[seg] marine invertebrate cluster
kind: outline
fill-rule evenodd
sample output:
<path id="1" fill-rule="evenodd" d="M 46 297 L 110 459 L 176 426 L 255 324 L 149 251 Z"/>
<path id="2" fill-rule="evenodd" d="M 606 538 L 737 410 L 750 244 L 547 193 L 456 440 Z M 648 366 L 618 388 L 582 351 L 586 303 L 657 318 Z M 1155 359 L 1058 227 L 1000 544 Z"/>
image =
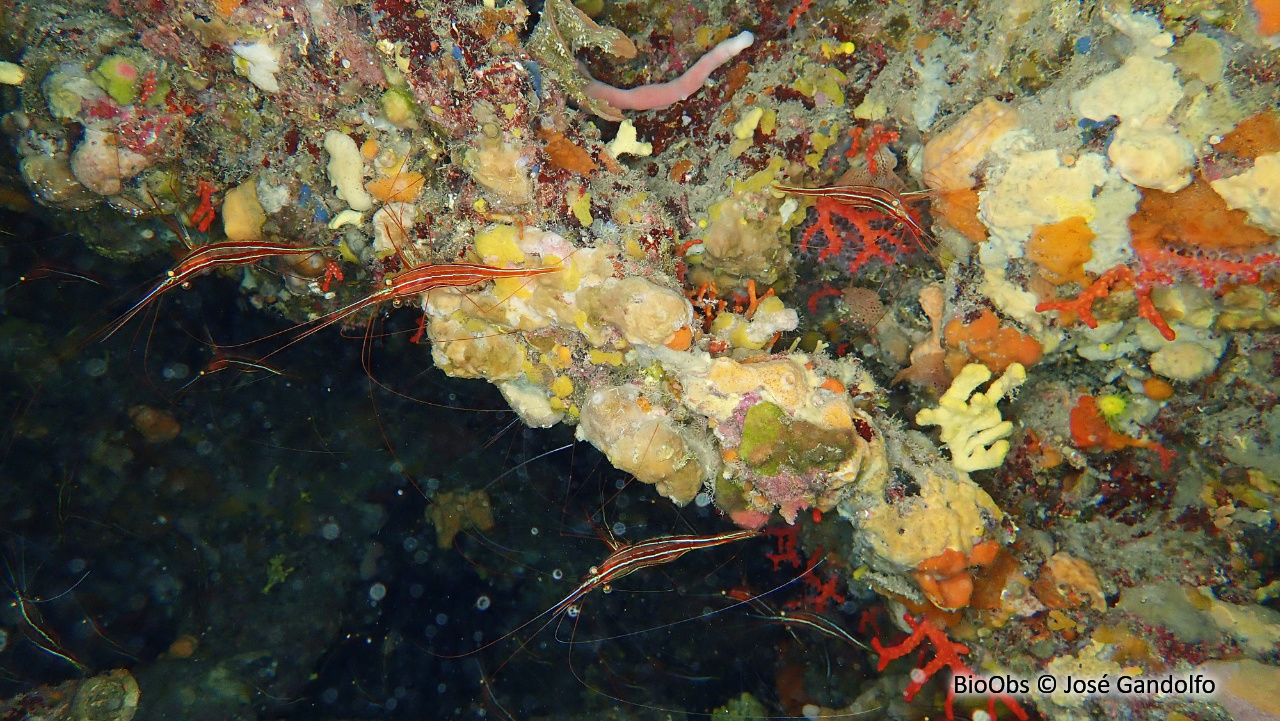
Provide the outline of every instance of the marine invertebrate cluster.
<path id="1" fill-rule="evenodd" d="M 675 504 L 717 509 L 739 526 L 758 528 L 779 516 L 794 533 L 774 565 L 822 542 L 832 576 L 805 576 L 823 602 L 880 597 L 930 614 L 880 665 L 932 640 L 939 655 L 909 682 L 911 697 L 935 670 L 969 671 L 940 623 L 984 625 L 971 646 L 983 662 L 1037 668 L 1089 660 L 1074 642 L 1109 612 L 1107 594 L 1141 580 L 1081 549 L 1133 519 L 1169 514 L 1147 537 L 1245 525 L 1270 512 L 1267 487 L 1196 480 L 1209 502 L 1172 508 L 1197 494 L 1155 481 L 1148 449 L 1168 468 L 1174 451 L 1257 470 L 1272 462 L 1267 372 L 1277 318 L 1277 152 L 1273 66 L 1240 7 L 1167 5 L 1163 14 L 1100 6 L 1073 15 L 1038 7 L 942 9 L 911 0 L 851 17 L 838 2 L 707 4 L 683 13 L 663 3 L 543 3 L 531 36 L 524 2 L 444 3 L 430 12 L 415 0 L 299 4 L 119 2 L 103 13 L 77 13 L 87 32 L 46 13 L 49 40 L 31 38 L 22 68 L 0 68 L 21 90 L 23 107 L 5 120 L 37 202 L 112 218 L 151 213 L 172 217 L 172 225 L 90 241 L 128 259 L 198 232 L 212 261 L 192 250 L 123 322 L 196 270 L 235 270 L 249 302 L 309 323 L 280 345 L 314 337 L 317 328 L 364 319 L 384 299 L 412 307 L 420 322 L 411 344 L 383 343 L 406 354 L 424 340 L 444 373 L 492 382 L 526 426 L 572 424 L 620 470 Z M 1247 424 L 1221 410 L 1212 448 L 1183 449 L 1197 392 L 1249 388 L 1265 407 Z M 490 498 L 443 491 L 429 513 L 445 546 L 470 523 L 486 529 Z M 1226 615 L 1267 584 L 1230 564 L 1179 570 L 1146 554 L 1142 574 L 1185 573 L 1196 586 L 1259 581 L 1213 608 Z M 178 425 L 137 411 L 132 418 L 148 440 L 182 439 Z M 894 417 L 900 412 L 938 433 L 951 458 Z M 1008 546 L 1028 518 L 1036 519 L 1037 542 Z M 1199 552 L 1217 541 L 1175 539 Z"/>
<path id="2" fill-rule="evenodd" d="M 954 467 L 965 472 L 994 468 L 1002 463 L 1010 447 L 1006 439 L 1013 429 L 1012 423 L 1002 419 L 997 404 L 1012 391 L 1025 382 L 1027 377 L 1025 369 L 1020 363 L 1010 363 L 1000 377 L 991 383 L 985 392 L 975 392 L 977 388 L 992 378 L 992 372 L 983 364 L 969 364 L 960 370 L 947 391 L 939 400 L 939 407 L 922 409 L 916 416 L 916 422 L 921 425 L 936 425 L 941 427 L 941 440 L 950 450 Z"/>

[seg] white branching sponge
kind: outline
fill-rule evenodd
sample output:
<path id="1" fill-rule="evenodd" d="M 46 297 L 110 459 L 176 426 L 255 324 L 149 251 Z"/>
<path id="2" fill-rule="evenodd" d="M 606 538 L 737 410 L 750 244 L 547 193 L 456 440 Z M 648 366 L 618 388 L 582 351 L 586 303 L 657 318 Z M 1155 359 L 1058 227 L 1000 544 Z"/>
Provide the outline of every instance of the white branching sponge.
<path id="1" fill-rule="evenodd" d="M 958 470 L 969 472 L 993 468 L 1001 465 L 1011 446 L 1006 439 L 1012 432 L 1012 423 L 1002 419 L 997 403 L 1011 391 L 1026 381 L 1026 371 L 1021 364 L 1014 363 L 1009 365 L 1003 375 L 990 384 L 986 392 L 974 392 L 991 378 L 991 371 L 983 364 L 967 364 L 960 372 L 939 402 L 939 407 L 921 410 L 916 416 L 916 423 L 923 426 L 936 425 L 941 428 L 940 438 L 950 449 L 953 464 Z"/>

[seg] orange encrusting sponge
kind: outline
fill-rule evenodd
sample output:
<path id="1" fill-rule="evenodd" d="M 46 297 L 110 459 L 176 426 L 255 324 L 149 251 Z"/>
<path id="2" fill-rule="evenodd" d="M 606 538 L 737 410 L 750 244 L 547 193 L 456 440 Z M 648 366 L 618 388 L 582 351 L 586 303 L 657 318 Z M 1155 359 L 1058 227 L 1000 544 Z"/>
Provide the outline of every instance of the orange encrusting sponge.
<path id="1" fill-rule="evenodd" d="M 223 18 L 230 18 L 233 13 L 242 5 L 244 0 L 213 0 L 212 7 L 219 16 Z"/>
<path id="2" fill-rule="evenodd" d="M 1239 157 L 1256 160 L 1259 156 L 1273 153 L 1280 152 L 1280 113 L 1272 110 L 1268 110 L 1256 114 L 1241 122 L 1215 146 L 1215 151 L 1230 153 Z"/>
<path id="3" fill-rule="evenodd" d="M 973 547 L 968 556 L 955 549 L 947 548 L 940 554 L 925 560 L 913 571 L 912 575 L 931 603 L 943 611 L 953 611 L 969 605 L 975 584 L 969 568 L 976 566 L 988 566 L 995 560 L 1000 548 L 995 541 L 985 541 Z"/>
<path id="4" fill-rule="evenodd" d="M 930 213 L 939 217 L 973 243 L 979 243 L 987 240 L 988 232 L 978 215 L 980 202 L 979 193 L 974 189 L 968 188 L 941 194 L 934 199 L 930 207 Z"/>
<path id="5" fill-rule="evenodd" d="M 1035 227 L 1026 249 L 1027 257 L 1042 268 L 1047 279 L 1056 286 L 1073 281 L 1087 286 L 1089 281 L 1082 266 L 1092 258 L 1091 242 L 1096 237 L 1083 217 L 1075 216 L 1059 222 Z"/>
<path id="6" fill-rule="evenodd" d="M 1070 429 L 1073 443 L 1077 448 L 1084 449 L 1094 448 L 1109 452 L 1116 451 L 1131 447 L 1151 449 L 1159 454 L 1162 468 L 1168 470 L 1176 454 L 1151 440 L 1133 438 L 1112 428 L 1106 421 L 1098 406 L 1096 398 L 1085 394 L 1079 398 L 1077 404 L 1070 412 Z"/>
<path id="7" fill-rule="evenodd" d="M 1273 244 L 1276 239 L 1261 229 L 1247 223 L 1247 215 L 1243 210 L 1231 210 L 1222 198 L 1203 179 L 1197 178 L 1191 185 L 1173 194 L 1148 189 L 1144 191 L 1138 210 L 1129 220 L 1133 248 L 1168 245 L 1213 250 L 1242 250 Z"/>
<path id="8" fill-rule="evenodd" d="M 966 326 L 959 318 L 952 319 L 945 327 L 944 332 L 948 345 L 954 348 L 963 348 L 969 356 L 984 364 L 994 373 L 1001 373 L 1012 363 L 1016 362 L 1029 367 L 1040 360 L 1044 349 L 1038 341 L 1012 327 L 1001 327 L 999 318 L 989 310 L 983 310 L 981 315 Z"/>
<path id="9" fill-rule="evenodd" d="M 1257 30 L 1260 36 L 1268 36 L 1280 33 L 1280 0 L 1253 0 L 1252 4 L 1258 16 Z"/>

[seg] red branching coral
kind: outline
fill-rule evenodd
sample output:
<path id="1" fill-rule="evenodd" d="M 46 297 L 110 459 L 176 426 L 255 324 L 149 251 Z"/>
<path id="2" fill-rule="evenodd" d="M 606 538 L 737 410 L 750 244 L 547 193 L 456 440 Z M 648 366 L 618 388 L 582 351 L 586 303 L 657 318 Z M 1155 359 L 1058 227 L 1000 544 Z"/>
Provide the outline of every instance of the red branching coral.
<path id="1" fill-rule="evenodd" d="M 932 676 L 945 667 L 950 668 L 953 674 L 974 676 L 972 671 L 959 657 L 969 653 L 968 646 L 952 641 L 943 630 L 936 628 L 926 617 L 915 621 L 910 614 L 905 614 L 904 619 L 913 632 L 897 645 L 885 647 L 877 637 L 872 639 L 873 650 L 881 657 L 876 670 L 884 671 L 889 663 L 912 652 L 926 640 L 930 641 L 935 649 L 935 658 L 921 669 L 919 674 L 913 673 L 912 680 L 905 689 L 904 697 L 909 703 Z M 992 695 L 988 703 L 988 711 L 992 719 L 996 718 L 996 699 L 1001 700 L 1019 720 L 1026 721 L 1030 716 L 1010 695 L 1001 693 Z M 945 703 L 946 719 L 954 720 L 954 691 L 949 687 Z"/>
<path id="2" fill-rule="evenodd" d="M 767 553 L 766 557 L 773 563 L 774 571 L 779 570 L 781 564 L 786 563 L 798 568 L 804 563 L 798 553 L 798 533 L 799 527 L 794 525 L 768 527 L 765 533 L 774 537 L 777 543 L 777 553 Z"/>
<path id="3" fill-rule="evenodd" d="M 808 307 L 811 314 L 816 315 L 818 312 L 818 306 L 821 300 L 827 297 L 838 297 L 842 295 L 843 291 L 831 285 L 825 285 L 810 296 L 808 300 Z"/>
<path id="4" fill-rule="evenodd" d="M 806 573 L 803 578 L 809 592 L 803 603 L 806 607 L 819 612 L 825 612 L 829 606 L 840 606 L 846 602 L 846 596 L 837 590 L 842 578 L 837 574 L 833 573 L 824 580 L 819 579 L 814 573 L 815 567 L 811 567 Z"/>
<path id="5" fill-rule="evenodd" d="M 1108 296 L 1115 285 L 1124 282 L 1132 285 L 1139 304 L 1139 315 L 1153 324 L 1167 340 L 1174 340 L 1175 334 L 1150 299 L 1153 283 L 1171 283 L 1173 278 L 1159 271 L 1144 271 L 1136 273 L 1126 266 L 1117 266 L 1103 274 L 1076 298 L 1072 300 L 1042 302 L 1035 307 L 1037 312 L 1055 310 L 1075 313 L 1089 328 L 1098 328 L 1098 322 L 1092 311 L 1093 301 Z"/>
<path id="6" fill-rule="evenodd" d="M 892 219 L 878 212 L 855 207 L 831 197 L 817 196 L 815 200 L 816 219 L 802 234 L 800 251 L 807 251 L 820 231 L 829 243 L 819 251 L 818 261 L 822 262 L 845 253 L 845 243 L 860 243 L 861 247 L 849 262 L 849 271 L 855 273 L 872 259 L 879 258 L 887 264 L 892 264 L 898 256 L 910 253 L 916 246 L 916 241 L 894 223 Z"/>
<path id="7" fill-rule="evenodd" d="M 888 144 L 899 140 L 900 136 L 898 132 L 874 124 L 868 134 L 866 128 L 859 126 L 852 127 L 849 132 L 850 146 L 845 154 L 845 158 L 853 158 L 860 152 L 864 154 L 868 171 L 873 177 L 879 173 L 879 160 L 880 150 Z"/>
<path id="8" fill-rule="evenodd" d="M 1152 286 L 1169 284 L 1179 277 L 1194 276 L 1207 288 L 1231 283 L 1254 284 L 1261 282 L 1263 272 L 1280 267 L 1280 254 L 1264 251 L 1275 244 L 1275 237 L 1249 223 L 1245 211 L 1230 209 L 1204 178 L 1196 178 L 1194 182 L 1176 193 L 1164 193 L 1152 190 L 1145 191 L 1138 210 L 1129 220 L 1136 262 L 1129 267 L 1118 267 L 1107 271 L 1074 300 L 1041 303 L 1036 310 L 1074 311 L 1089 327 L 1098 327 L 1090 309 L 1092 301 L 1107 296 L 1118 282 L 1126 282 L 1132 285 L 1138 300 L 1140 315 L 1154 324 L 1166 339 L 1174 340 L 1175 334 L 1151 303 L 1150 295 Z"/>
<path id="9" fill-rule="evenodd" d="M 1245 284 L 1256 284 L 1260 282 L 1262 270 L 1280 265 L 1280 255 L 1272 253 L 1260 253 L 1250 256 L 1242 255 L 1238 258 L 1211 256 L 1202 252 L 1197 253 L 1189 250 L 1181 252 L 1170 246 L 1163 246 L 1158 243 L 1135 238 L 1132 245 L 1147 274 L 1154 272 L 1165 274 L 1177 272 L 1199 275 L 1202 285 L 1207 288 L 1215 286 L 1218 282 L 1229 279 Z"/>
<path id="10" fill-rule="evenodd" d="M 792 11 L 787 21 L 788 28 L 795 29 L 797 21 L 802 14 L 808 10 L 813 0 L 802 0 Z"/>

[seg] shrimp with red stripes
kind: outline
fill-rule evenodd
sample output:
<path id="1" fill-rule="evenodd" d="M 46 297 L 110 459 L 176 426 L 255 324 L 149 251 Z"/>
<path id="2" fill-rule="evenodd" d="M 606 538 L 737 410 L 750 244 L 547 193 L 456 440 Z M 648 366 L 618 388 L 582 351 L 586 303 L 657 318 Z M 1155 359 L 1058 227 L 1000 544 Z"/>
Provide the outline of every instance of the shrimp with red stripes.
<path id="1" fill-rule="evenodd" d="M 560 271 L 561 266 L 553 266 L 530 268 L 501 268 L 469 263 L 428 264 L 411 268 L 385 279 L 384 286 L 357 300 L 311 321 L 314 325 L 282 347 L 277 349 L 267 356 L 273 355 L 290 346 L 367 308 L 385 301 L 397 301 L 417 296 L 438 288 L 468 288 L 492 280 L 508 278 L 526 278 Z"/>
<path id="2" fill-rule="evenodd" d="M 191 279 L 216 268 L 249 265 L 271 257 L 284 256 L 309 255 L 322 251 L 322 248 L 297 246 L 285 243 L 264 241 L 227 241 L 203 246 L 193 249 L 165 274 L 163 279 L 115 321 L 105 328 L 99 340 L 106 340 L 152 303 L 169 291 L 177 287 L 186 285 Z"/>
<path id="3" fill-rule="evenodd" d="M 543 618 L 552 619 L 573 607 L 586 595 L 597 589 L 609 594 L 613 582 L 641 569 L 670 563 L 691 551 L 709 548 L 751 538 L 760 535 L 757 530 L 739 529 L 709 536 L 683 535 L 660 536 L 631 544 L 625 544 L 605 535 L 605 539 L 614 552 L 597 566 L 591 566 L 582 582 L 559 602 L 497 639 L 469 652 L 455 656 L 440 656 L 446 658 L 468 656 L 500 642 Z"/>
<path id="4" fill-rule="evenodd" d="M 775 190 L 788 194 L 811 197 L 825 197 L 854 208 L 876 211 L 892 218 L 908 230 L 918 242 L 930 237 L 928 233 L 905 207 L 903 200 L 914 200 L 929 196 L 927 191 L 915 191 L 899 194 L 882 187 L 871 185 L 840 185 L 821 188 L 806 188 L 783 185 L 774 185 Z"/>

